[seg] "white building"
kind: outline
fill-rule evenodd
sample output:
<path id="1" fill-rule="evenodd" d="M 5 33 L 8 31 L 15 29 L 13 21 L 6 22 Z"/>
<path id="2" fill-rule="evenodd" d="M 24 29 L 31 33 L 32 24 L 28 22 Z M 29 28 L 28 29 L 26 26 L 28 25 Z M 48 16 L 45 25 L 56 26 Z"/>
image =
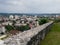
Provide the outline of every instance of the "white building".
<path id="1" fill-rule="evenodd" d="M 37 18 L 37 15 L 33 16 L 36 18 Z"/>
<path id="2" fill-rule="evenodd" d="M 15 16 L 11 15 L 10 14 L 9 19 L 13 19 L 14 17 Z"/>
<path id="3" fill-rule="evenodd" d="M 3 22 L 2 25 L 12 25 L 14 23 L 7 21 L 9 22 Z"/>
<path id="4" fill-rule="evenodd" d="M 4 26 L 0 26 L 0 33 L 3 33 L 1 32 L 5 33 L 6 30 Z"/>
<path id="5" fill-rule="evenodd" d="M 27 18 L 28 21 L 33 21 L 33 19 L 31 18 Z"/>
<path id="6" fill-rule="evenodd" d="M 48 17 L 48 15 L 44 15 L 44 17 Z"/>
<path id="7" fill-rule="evenodd" d="M 59 15 L 56 15 L 56 17 L 59 17 Z"/>
<path id="8" fill-rule="evenodd" d="M 15 15 L 15 19 L 19 19 L 19 16 L 17 15 Z"/>

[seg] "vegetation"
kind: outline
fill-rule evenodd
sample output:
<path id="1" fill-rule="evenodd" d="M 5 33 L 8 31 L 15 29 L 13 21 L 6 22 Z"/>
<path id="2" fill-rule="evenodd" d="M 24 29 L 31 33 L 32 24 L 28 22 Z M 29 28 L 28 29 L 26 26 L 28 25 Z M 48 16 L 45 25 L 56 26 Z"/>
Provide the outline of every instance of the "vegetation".
<path id="1" fill-rule="evenodd" d="M 60 22 L 60 19 L 56 19 L 54 20 L 56 23 Z"/>
<path id="2" fill-rule="evenodd" d="M 16 26 L 6 25 L 5 27 L 8 32 L 15 29 L 16 30 L 23 31 L 31 29 L 30 28 L 28 24 L 24 26 Z"/>
<path id="3" fill-rule="evenodd" d="M 41 25 L 48 22 L 49 21 L 45 18 L 41 18 L 43 19 L 39 19 L 39 25 Z"/>
<path id="4" fill-rule="evenodd" d="M 5 27 L 7 31 L 13 30 L 15 28 L 13 26 L 7 25 Z"/>
<path id="5" fill-rule="evenodd" d="M 29 25 L 24 26 L 16 27 L 16 30 L 22 31 L 29 30 L 30 29 Z"/>
<path id="6" fill-rule="evenodd" d="M 44 40 L 41 41 L 40 45 L 60 45 L 60 23 L 54 23 L 54 24 L 51 30 L 47 35 Z"/>

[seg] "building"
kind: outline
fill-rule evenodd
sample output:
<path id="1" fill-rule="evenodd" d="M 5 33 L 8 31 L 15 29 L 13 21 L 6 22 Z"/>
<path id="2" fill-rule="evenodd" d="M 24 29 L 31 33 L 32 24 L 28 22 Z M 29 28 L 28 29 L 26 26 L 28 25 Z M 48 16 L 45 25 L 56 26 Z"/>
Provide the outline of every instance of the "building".
<path id="1" fill-rule="evenodd" d="M 19 16 L 17 15 L 14 16 L 15 19 L 19 19 Z"/>
<path id="2" fill-rule="evenodd" d="M 15 35 L 19 33 L 21 31 L 15 30 L 11 30 L 9 33 L 13 35 Z"/>
<path id="3" fill-rule="evenodd" d="M 11 15 L 10 14 L 9 19 L 13 19 L 14 17 L 15 16 Z"/>
<path id="4" fill-rule="evenodd" d="M 7 22 L 3 22 L 2 25 L 12 25 L 13 23 L 9 21 Z"/>
<path id="5" fill-rule="evenodd" d="M 4 26 L 0 26 L 0 34 L 3 33 L 5 33 L 6 30 Z"/>

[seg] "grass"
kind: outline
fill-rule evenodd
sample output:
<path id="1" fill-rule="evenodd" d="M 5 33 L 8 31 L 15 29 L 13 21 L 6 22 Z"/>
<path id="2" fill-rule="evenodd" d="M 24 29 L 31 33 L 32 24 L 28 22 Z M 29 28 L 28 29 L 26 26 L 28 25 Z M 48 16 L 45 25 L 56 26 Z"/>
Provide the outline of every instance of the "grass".
<path id="1" fill-rule="evenodd" d="M 41 41 L 40 45 L 60 45 L 60 23 L 54 23 L 50 32 L 46 35 L 45 39 Z"/>

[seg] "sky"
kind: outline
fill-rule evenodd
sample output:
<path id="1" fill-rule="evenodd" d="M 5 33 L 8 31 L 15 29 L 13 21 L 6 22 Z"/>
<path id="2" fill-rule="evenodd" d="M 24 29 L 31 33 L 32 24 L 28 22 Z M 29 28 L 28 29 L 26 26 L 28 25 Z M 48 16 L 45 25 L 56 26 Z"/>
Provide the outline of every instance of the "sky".
<path id="1" fill-rule="evenodd" d="M 0 0 L 0 13 L 60 13 L 60 0 Z"/>

